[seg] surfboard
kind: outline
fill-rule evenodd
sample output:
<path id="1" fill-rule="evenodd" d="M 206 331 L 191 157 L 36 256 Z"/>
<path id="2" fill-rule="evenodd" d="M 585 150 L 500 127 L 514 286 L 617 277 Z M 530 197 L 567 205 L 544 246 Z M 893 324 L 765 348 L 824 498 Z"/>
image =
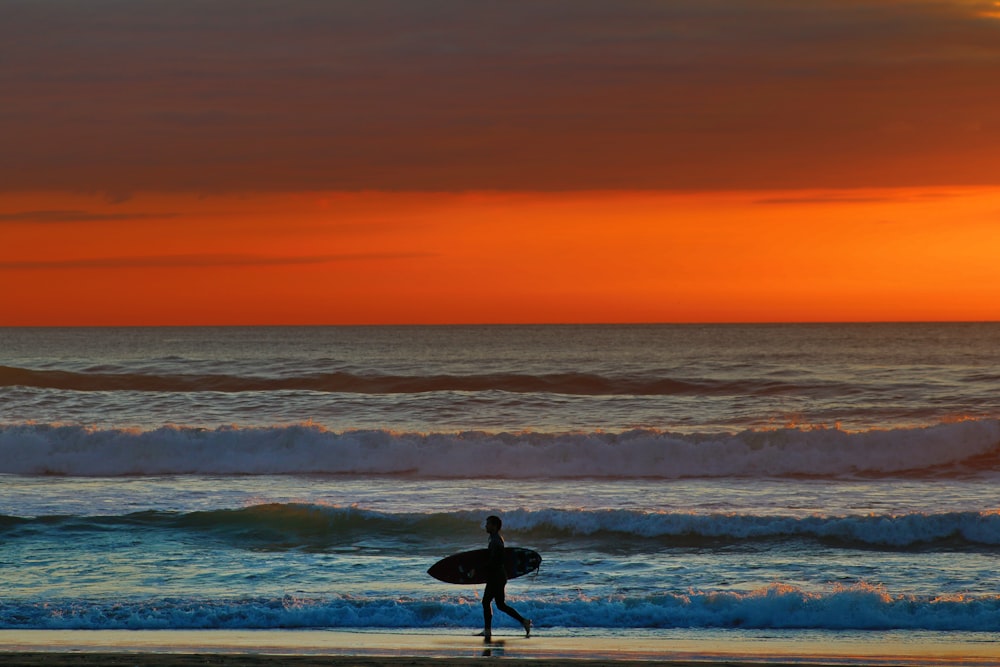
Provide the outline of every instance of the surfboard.
<path id="1" fill-rule="evenodd" d="M 485 574 L 488 562 L 488 549 L 479 549 L 451 555 L 435 563 L 427 572 L 433 577 L 446 583 L 463 584 L 481 584 L 486 582 Z M 504 552 L 504 564 L 508 579 L 516 578 L 539 569 L 542 559 L 537 552 L 526 548 L 516 547 L 505 547 Z"/>

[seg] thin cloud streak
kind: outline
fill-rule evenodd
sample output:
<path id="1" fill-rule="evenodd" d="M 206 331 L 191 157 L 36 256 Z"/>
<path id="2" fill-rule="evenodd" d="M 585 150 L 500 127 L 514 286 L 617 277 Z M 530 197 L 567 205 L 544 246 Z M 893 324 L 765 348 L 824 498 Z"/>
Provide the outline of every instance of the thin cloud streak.
<path id="1" fill-rule="evenodd" d="M 85 223 L 167 219 L 179 217 L 177 213 L 98 213 L 80 210 L 36 210 L 0 214 L 0 224 L 9 223 Z"/>
<path id="2" fill-rule="evenodd" d="M 201 255 L 114 257 L 59 260 L 21 261 L 0 262 L 0 270 L 68 270 L 91 269 L 168 269 L 227 267 L 256 267 L 325 264 L 343 262 L 361 262 L 433 258 L 433 253 L 345 253 L 347 254 L 294 257 L 280 257 L 225 255 Z"/>

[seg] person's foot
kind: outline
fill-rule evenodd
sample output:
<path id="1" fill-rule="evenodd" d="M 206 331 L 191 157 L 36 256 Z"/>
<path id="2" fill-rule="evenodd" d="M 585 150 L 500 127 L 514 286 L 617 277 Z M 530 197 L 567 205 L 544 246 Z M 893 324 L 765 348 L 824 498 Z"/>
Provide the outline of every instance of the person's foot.
<path id="1" fill-rule="evenodd" d="M 484 642 L 490 642 L 491 640 L 491 632 L 487 630 L 480 634 L 484 637 Z"/>
<path id="2" fill-rule="evenodd" d="M 531 633 L 532 623 L 531 619 L 525 619 L 522 624 L 526 634 L 525 635 L 526 638 L 530 637 Z"/>

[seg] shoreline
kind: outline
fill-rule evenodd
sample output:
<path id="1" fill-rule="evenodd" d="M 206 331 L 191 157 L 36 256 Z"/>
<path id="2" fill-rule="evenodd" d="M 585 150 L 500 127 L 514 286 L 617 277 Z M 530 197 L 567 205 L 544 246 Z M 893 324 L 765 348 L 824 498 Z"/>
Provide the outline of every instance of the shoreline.
<path id="1" fill-rule="evenodd" d="M 427 667 L 438 665 L 449 667 L 481 667 L 483 663 L 508 658 L 452 658 L 341 656 L 283 656 L 210 654 L 61 653 L 0 653 L 0 664 L 10 667 L 186 667 L 210 665 L 222 667 Z M 694 667 L 713 664 L 709 661 L 650 660 L 639 663 L 630 660 L 574 658 L 562 659 L 525 659 L 533 667 L 566 667 L 600 665 L 640 665 L 652 667 Z M 727 660 L 724 664 L 733 667 L 748 667 L 765 664 L 775 667 L 808 667 L 813 663 L 799 662 L 735 662 Z M 831 663 L 815 663 L 813 667 L 829 667 Z"/>
<path id="2" fill-rule="evenodd" d="M 426 667 L 437 665 L 448 667 L 481 667 L 485 661 L 508 660 L 500 657 L 464 658 L 353 656 L 307 656 L 227 654 L 150 654 L 116 653 L 0 653 L 0 664 L 10 667 L 187 667 L 210 665 L 221 667 Z M 831 667 L 838 663 L 778 662 L 763 661 L 741 662 L 727 661 L 646 660 L 639 662 L 627 659 L 571 658 L 560 659 L 548 658 L 533 659 L 524 658 L 533 667 L 566 667 L 598 665 L 638 665 L 653 667 L 695 667 L 714 664 L 723 664 L 733 667 L 748 667 L 765 664 L 771 667 Z M 909 663 L 885 663 L 902 667 Z"/>
<path id="3" fill-rule="evenodd" d="M 965 667 L 1000 664 L 1000 645 L 988 633 L 979 638 L 931 639 L 900 635 L 893 638 L 881 634 L 868 638 L 831 636 L 823 639 L 788 639 L 766 634 L 731 637 L 722 632 L 704 636 L 618 637 L 533 636 L 529 639 L 517 634 L 497 636 L 489 644 L 474 636 L 451 631 L 438 634 L 407 632 L 323 630 L 24 630 L 1 630 L 0 635 L 0 664 L 30 667 L 88 667 L 100 665 L 131 665 L 139 667 L 182 667 L 200 665 L 276 667 L 283 664 L 304 667 L 331 666 L 392 667 L 443 664 L 452 667 L 468 667 L 497 659 L 526 661 L 533 667 L 570 667 L 574 665 L 658 665 L 678 667 L 693 665 L 789 665 L 808 666 L 853 665 L 912 666 L 961 664 Z"/>

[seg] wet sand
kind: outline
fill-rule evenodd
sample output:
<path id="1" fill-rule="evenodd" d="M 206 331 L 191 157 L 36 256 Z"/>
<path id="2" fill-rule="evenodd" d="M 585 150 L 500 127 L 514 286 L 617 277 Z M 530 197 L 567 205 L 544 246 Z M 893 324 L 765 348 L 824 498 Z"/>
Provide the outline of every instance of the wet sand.
<path id="1" fill-rule="evenodd" d="M 444 667 L 478 667 L 502 660 L 498 658 L 422 658 L 338 656 L 271 656 L 203 654 L 186 655 L 146 654 L 61 654 L 43 653 L 9 654 L 0 653 L 0 664 L 13 667 L 183 667 L 206 666 L 229 667 L 422 667 L 437 665 Z M 528 667 L 579 667 L 583 665 L 647 665 L 665 667 L 692 667 L 712 663 L 673 661 L 646 661 L 642 662 L 575 659 L 533 659 L 526 662 Z M 766 663 L 772 665 L 801 666 L 806 663 Z M 742 665 L 743 663 L 725 662 L 726 665 Z"/>
<path id="2" fill-rule="evenodd" d="M 490 644 L 468 634 L 435 634 L 329 631 L 169 631 L 0 631 L 0 665 L 43 667 L 95 667 L 99 665 L 147 667 L 187 667 L 196 665 L 272 667 L 287 665 L 294 667 L 422 667 L 431 665 L 466 667 L 499 661 L 520 662 L 528 667 L 578 667 L 582 665 L 670 665 L 675 667 L 697 665 L 783 665 L 810 666 L 833 665 L 961 665 L 965 667 L 1000 664 L 1000 646 L 988 635 L 979 640 L 893 641 L 880 637 L 867 640 L 824 641 L 791 641 L 767 637 L 727 639 L 724 634 L 709 640 L 657 638 L 535 636 L 529 639 L 517 635 L 497 636 Z"/>
<path id="3" fill-rule="evenodd" d="M 76 654 L 41 653 L 6 654 L 0 652 L 0 664 L 13 667 L 191 667 L 198 666 L 237 667 L 428 667 L 435 664 L 444 667 L 482 667 L 505 659 L 495 657 L 465 658 L 330 656 L 273 656 L 217 654 L 127 654 L 90 653 Z M 595 659 L 543 659 L 525 659 L 526 667 L 577 667 L 595 665 L 682 667 L 706 666 L 714 663 L 701 661 L 649 660 L 643 661 Z M 808 663 L 765 663 L 770 665 L 801 666 Z M 734 665 L 766 664 L 762 663 L 739 663 L 727 661 L 719 664 Z"/>

